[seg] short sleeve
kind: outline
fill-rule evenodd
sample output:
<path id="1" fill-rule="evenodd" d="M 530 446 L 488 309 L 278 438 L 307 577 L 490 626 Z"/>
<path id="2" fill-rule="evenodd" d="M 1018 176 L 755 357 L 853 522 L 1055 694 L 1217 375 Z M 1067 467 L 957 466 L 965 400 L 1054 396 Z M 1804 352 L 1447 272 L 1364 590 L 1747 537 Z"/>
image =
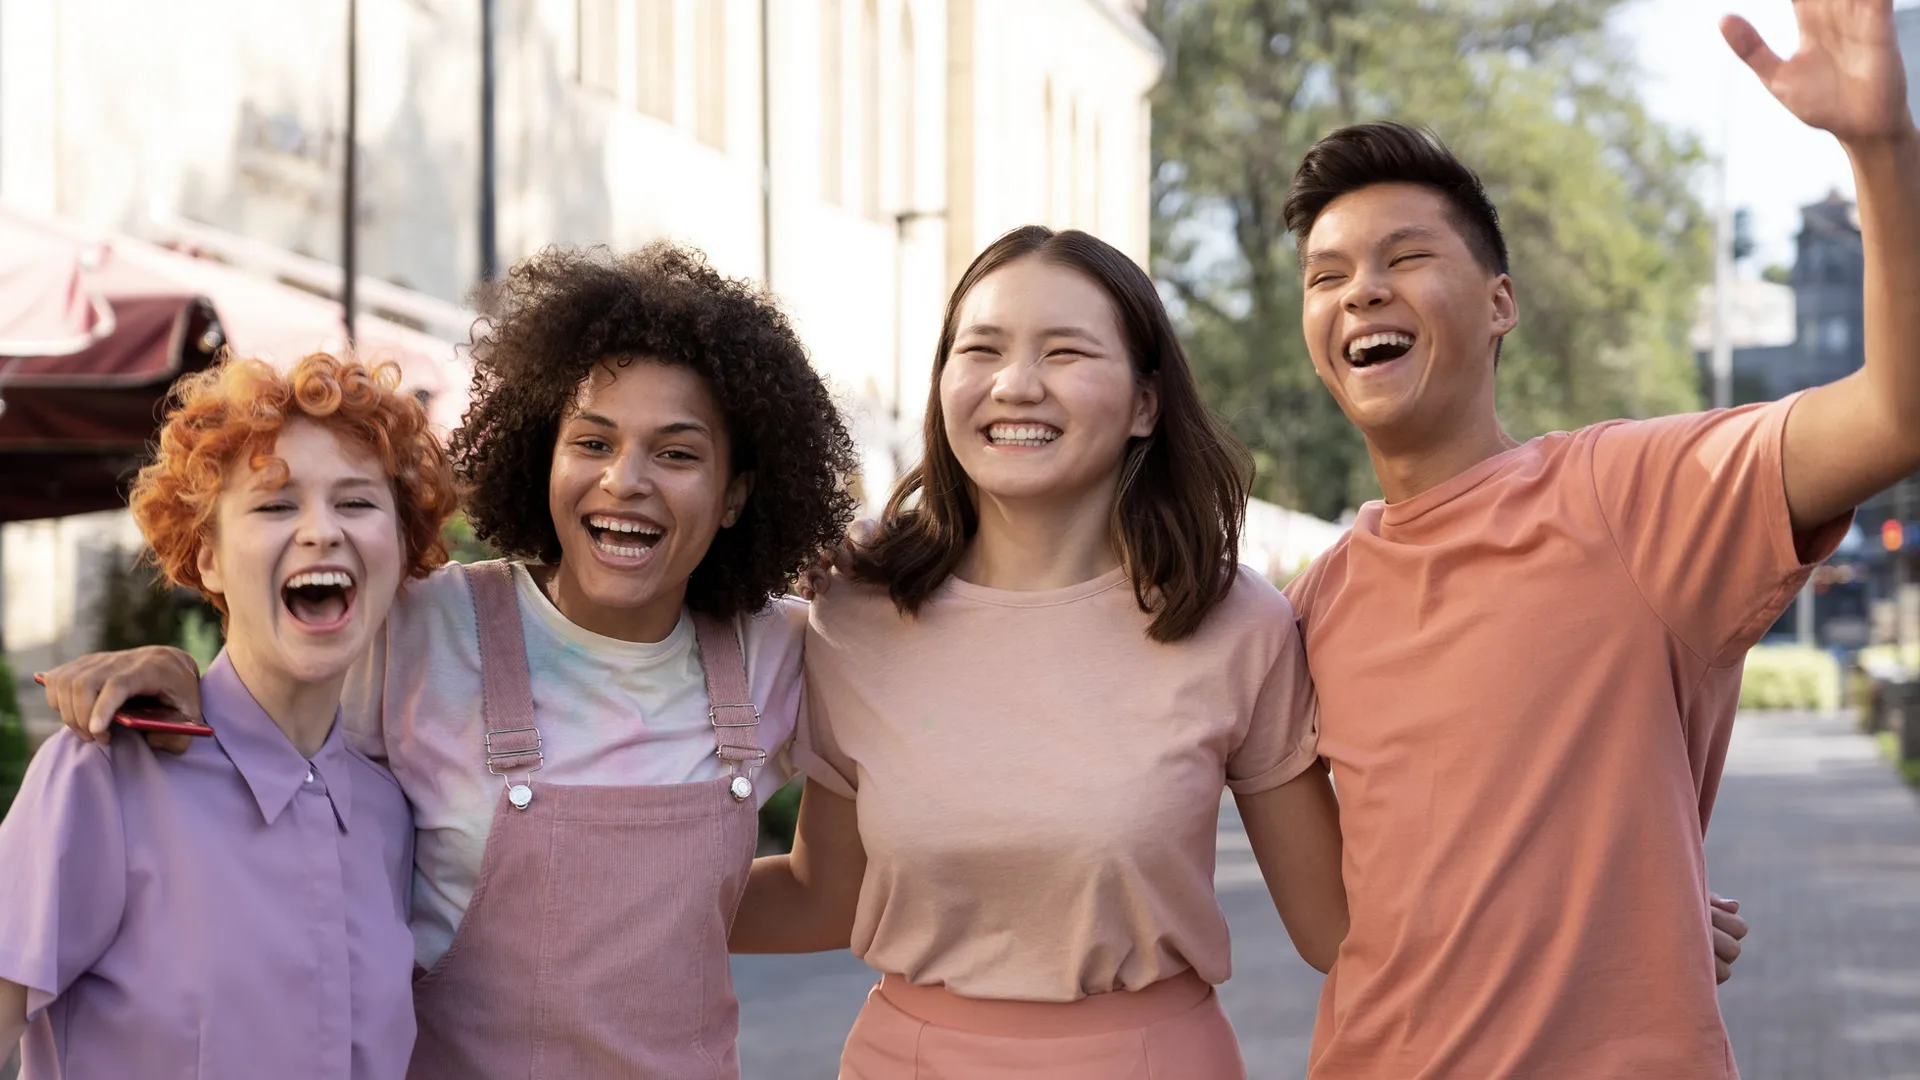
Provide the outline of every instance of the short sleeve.
<path id="1" fill-rule="evenodd" d="M 51 737 L 33 759 L 11 809 L 0 825 L 0 956 L 0 977 L 27 987 L 29 1017 L 39 1013 L 101 959 L 117 934 L 127 895 L 125 838 L 110 748 L 86 743 L 64 730 Z M 129 752 L 150 752 L 142 745 L 128 747 Z"/>
<path id="2" fill-rule="evenodd" d="M 1798 395 L 1773 403 L 1610 425 L 1596 429 L 1591 457 L 1592 483 L 1599 507 L 1629 575 L 1672 633 L 1690 650 L 1712 665 L 1738 660 L 1773 624 L 1815 565 L 1831 554 L 1852 522 L 1850 514 L 1797 537 L 1791 525 L 1783 472 L 1783 434 L 1787 416 L 1798 399 Z"/>
<path id="3" fill-rule="evenodd" d="M 821 686 L 826 680 L 815 677 L 810 666 L 802 708 L 797 720 L 791 755 L 792 765 L 809 780 L 844 798 L 856 798 L 857 769 L 841 748 L 834 735 L 831 710 L 822 700 Z"/>
<path id="4" fill-rule="evenodd" d="M 1280 786 L 1304 772 L 1317 755 L 1317 701 L 1298 627 L 1288 611 L 1278 651 L 1260 684 L 1245 738 L 1229 756 L 1226 771 L 1228 786 L 1235 794 L 1253 794 Z"/>

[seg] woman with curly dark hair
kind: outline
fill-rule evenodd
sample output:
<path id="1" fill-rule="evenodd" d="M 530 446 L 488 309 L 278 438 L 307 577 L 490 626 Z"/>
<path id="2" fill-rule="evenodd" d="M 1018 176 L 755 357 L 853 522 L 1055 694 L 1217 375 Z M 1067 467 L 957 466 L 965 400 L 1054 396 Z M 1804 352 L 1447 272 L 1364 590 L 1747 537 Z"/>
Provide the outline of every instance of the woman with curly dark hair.
<path id="1" fill-rule="evenodd" d="M 450 447 L 473 527 L 508 558 L 439 572 L 403 591 L 370 656 L 350 673 L 343 711 L 367 752 L 391 766 L 413 804 L 418 833 L 412 911 L 419 1034 L 410 1077 L 735 1077 L 738 1012 L 729 977 L 726 937 L 757 845 L 757 806 L 790 775 L 787 752 L 800 712 L 805 605 L 780 599 L 796 572 L 841 537 L 851 516 L 852 443 L 788 321 L 756 287 L 718 275 L 697 253 L 658 243 L 633 254 L 551 249 L 513 268 L 493 299 L 493 320 L 474 347 L 474 402 Z M 77 662 L 58 675 L 66 700 L 93 700 L 103 682 L 193 701 L 177 652 Z"/>

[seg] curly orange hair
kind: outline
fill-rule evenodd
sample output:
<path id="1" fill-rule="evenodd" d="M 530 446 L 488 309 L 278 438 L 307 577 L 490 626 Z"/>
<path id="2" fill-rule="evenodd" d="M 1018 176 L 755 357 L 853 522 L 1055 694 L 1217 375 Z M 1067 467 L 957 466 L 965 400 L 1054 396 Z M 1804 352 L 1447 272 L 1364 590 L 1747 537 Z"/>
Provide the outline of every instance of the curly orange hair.
<path id="1" fill-rule="evenodd" d="M 207 593 L 198 571 L 198 553 L 210 538 L 215 504 L 229 470 L 244 455 L 253 469 L 269 471 L 269 484 L 285 483 L 287 464 L 269 453 L 285 424 L 301 418 L 315 422 L 375 455 L 392 482 L 409 578 L 419 578 L 448 560 L 441 529 L 458 503 L 445 450 L 429 428 L 426 412 L 414 398 L 398 390 L 399 370 L 391 364 L 370 367 L 321 353 L 307 356 L 285 373 L 259 360 L 228 357 L 209 369 L 178 380 L 170 394 L 175 403 L 159 433 L 156 460 L 140 471 L 130 498 L 131 511 L 151 550 L 151 558 L 174 584 L 199 590 L 224 613 L 223 598 Z"/>

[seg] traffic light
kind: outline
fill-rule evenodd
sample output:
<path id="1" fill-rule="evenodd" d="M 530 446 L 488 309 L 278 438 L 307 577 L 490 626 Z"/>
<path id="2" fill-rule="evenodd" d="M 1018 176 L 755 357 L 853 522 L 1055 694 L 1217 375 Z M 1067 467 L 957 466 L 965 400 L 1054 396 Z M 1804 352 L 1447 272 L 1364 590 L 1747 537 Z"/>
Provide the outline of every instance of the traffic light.
<path id="1" fill-rule="evenodd" d="M 1881 528 L 1881 537 L 1884 547 L 1890 552 L 1900 551 L 1904 545 L 1904 529 L 1902 524 L 1899 520 L 1891 518 L 1884 522 Z"/>

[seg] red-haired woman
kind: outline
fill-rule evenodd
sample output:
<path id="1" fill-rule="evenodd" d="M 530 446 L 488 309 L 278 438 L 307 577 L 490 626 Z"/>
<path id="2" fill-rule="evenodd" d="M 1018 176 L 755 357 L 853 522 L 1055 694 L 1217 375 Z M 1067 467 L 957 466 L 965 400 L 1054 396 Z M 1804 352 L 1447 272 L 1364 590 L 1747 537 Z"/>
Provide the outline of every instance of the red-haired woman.
<path id="1" fill-rule="evenodd" d="M 418 403 L 397 390 L 397 375 L 316 354 L 283 374 L 258 361 L 227 361 L 179 386 L 155 462 L 139 474 L 131 508 L 158 564 L 175 584 L 198 589 L 223 613 L 227 645 L 199 682 L 201 708 L 215 730 L 179 755 L 157 754 L 140 738 L 94 744 L 63 731 L 35 756 L 0 841 L 0 1047 L 25 1036 L 24 1076 L 77 1079 L 137 1076 L 282 1077 L 399 1080 L 414 1042 L 408 902 L 413 850 L 412 814 L 392 775 L 348 746 L 337 720 L 345 676 L 381 627 L 401 583 L 446 561 L 439 530 L 456 504 L 450 469 Z"/>

